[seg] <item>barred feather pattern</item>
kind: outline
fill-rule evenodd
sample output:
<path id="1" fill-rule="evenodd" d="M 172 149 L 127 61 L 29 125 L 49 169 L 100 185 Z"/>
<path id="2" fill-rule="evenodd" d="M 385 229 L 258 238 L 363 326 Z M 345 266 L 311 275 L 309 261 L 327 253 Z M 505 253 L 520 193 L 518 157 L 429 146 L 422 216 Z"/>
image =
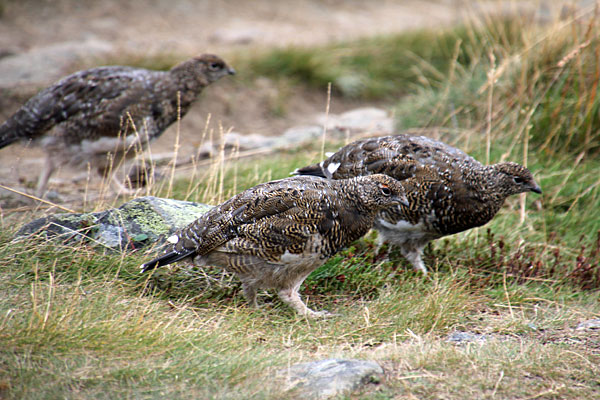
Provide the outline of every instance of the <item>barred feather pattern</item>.
<path id="1" fill-rule="evenodd" d="M 428 137 L 399 134 L 400 135 L 362 139 L 345 146 L 322 162 L 298 169 L 293 174 L 319 176 L 331 179 L 342 179 L 373 174 L 385 174 L 401 180 L 410 204 L 390 207 L 384 210 L 377 216 L 374 226 L 381 234 L 383 240 L 399 246 L 401 251 L 416 269 L 426 273 L 426 269 L 421 256 L 423 248 L 429 241 L 486 224 L 492 219 L 509 196 L 530 191 L 541 194 L 541 189 L 528 169 L 516 163 L 508 162 L 485 166 L 459 149 Z"/>
<path id="2" fill-rule="evenodd" d="M 169 243 L 164 254 L 141 266 L 144 271 L 184 259 L 191 259 L 196 265 L 209 265 L 221 267 L 237 275 L 242 282 L 245 294 L 251 304 L 255 304 L 257 288 L 276 289 L 280 298 L 302 315 L 320 315 L 306 307 L 298 295 L 298 288 L 307 276 L 331 256 L 369 231 L 374 223 L 375 215 L 384 208 L 406 202 L 405 191 L 397 180 L 385 175 L 371 176 L 335 181 L 314 177 L 294 177 L 260 184 L 237 195 L 206 213 L 194 222 L 168 239 Z"/>

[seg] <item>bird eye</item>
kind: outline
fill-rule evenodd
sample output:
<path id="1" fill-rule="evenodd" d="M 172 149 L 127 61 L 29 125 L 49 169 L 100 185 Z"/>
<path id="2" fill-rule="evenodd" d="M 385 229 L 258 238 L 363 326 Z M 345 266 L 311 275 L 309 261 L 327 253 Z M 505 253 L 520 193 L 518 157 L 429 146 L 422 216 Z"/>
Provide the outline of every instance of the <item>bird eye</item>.
<path id="1" fill-rule="evenodd" d="M 524 179 L 520 177 L 516 176 L 514 177 L 513 178 L 514 183 L 519 185 L 524 183 Z"/>
<path id="2" fill-rule="evenodd" d="M 381 193 L 385 196 L 390 196 L 392 192 L 391 191 L 388 186 L 383 186 L 381 189 Z"/>
<path id="3" fill-rule="evenodd" d="M 209 69 L 214 71 L 218 70 L 222 68 L 222 64 L 215 62 L 209 64 Z"/>

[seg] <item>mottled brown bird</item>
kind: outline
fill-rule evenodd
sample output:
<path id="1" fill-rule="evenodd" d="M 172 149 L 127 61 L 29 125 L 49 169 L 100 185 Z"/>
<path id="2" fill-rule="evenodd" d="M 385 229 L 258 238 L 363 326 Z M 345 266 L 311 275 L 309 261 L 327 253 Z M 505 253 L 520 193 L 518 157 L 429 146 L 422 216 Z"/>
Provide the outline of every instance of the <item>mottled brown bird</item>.
<path id="1" fill-rule="evenodd" d="M 310 310 L 299 297 L 298 289 L 307 276 L 328 258 L 353 241 L 361 237 L 371 229 L 376 214 L 384 208 L 400 204 L 407 204 L 404 190 L 398 181 L 386 175 L 373 175 L 335 181 L 314 177 L 294 177 L 260 184 L 241 193 L 212 209 L 194 222 L 167 239 L 169 243 L 164 254 L 140 266 L 143 272 L 187 258 L 200 266 L 218 266 L 237 275 L 241 281 L 245 297 L 252 305 L 256 305 L 256 293 L 259 288 L 276 290 L 280 299 L 302 315 L 316 316 L 326 313 Z"/>
<path id="2" fill-rule="evenodd" d="M 386 174 L 400 180 L 407 193 L 409 204 L 390 207 L 384 210 L 377 216 L 374 226 L 380 233 L 383 240 L 398 246 L 403 254 L 416 269 L 426 273 L 426 268 L 422 260 L 423 249 L 429 241 L 483 225 L 490 221 L 510 195 L 527 192 L 541 193 L 541 189 L 528 169 L 516 163 L 506 162 L 485 166 L 460 150 L 441 142 L 423 136 L 399 135 L 358 140 L 342 148 L 323 162 L 298 169 L 293 174 L 318 176 L 333 179 L 340 179 L 373 174 Z"/>
<path id="3" fill-rule="evenodd" d="M 109 66 L 80 71 L 68 76 L 34 96 L 4 123 L 0 127 L 0 149 L 18 140 L 38 140 L 47 154 L 45 166 L 39 178 L 36 194 L 41 197 L 45 191 L 49 178 L 56 168 L 64 164 L 83 165 L 88 163 L 102 174 L 109 171 L 123 159 L 146 147 L 148 142 L 160 136 L 164 130 L 179 118 L 183 117 L 204 88 L 226 75 L 236 73 L 222 59 L 215 55 L 205 54 L 180 63 L 168 71 L 158 71 L 122 66 Z M 116 178 L 113 182 L 122 187 Z"/>

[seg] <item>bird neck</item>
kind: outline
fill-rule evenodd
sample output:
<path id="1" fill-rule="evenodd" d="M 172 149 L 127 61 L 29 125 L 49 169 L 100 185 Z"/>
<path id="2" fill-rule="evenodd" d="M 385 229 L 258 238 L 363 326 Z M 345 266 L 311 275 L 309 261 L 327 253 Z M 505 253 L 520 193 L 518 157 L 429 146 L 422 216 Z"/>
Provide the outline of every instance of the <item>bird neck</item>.
<path id="1" fill-rule="evenodd" d="M 187 92 L 195 98 L 209 83 L 207 79 L 199 73 L 196 64 L 193 60 L 188 60 L 177 65 L 169 71 L 171 75 L 176 82 L 181 91 Z"/>
<path id="2" fill-rule="evenodd" d="M 494 164 L 483 167 L 481 170 L 472 172 L 471 179 L 467 180 L 472 188 L 473 196 L 478 198 L 480 201 L 475 203 L 481 204 L 481 208 L 487 208 L 495 214 L 500 208 L 504 202 L 507 196 L 501 186 L 500 181 L 498 178 L 498 172 Z"/>
<path id="3" fill-rule="evenodd" d="M 351 179 L 343 180 L 344 183 L 337 188 L 338 194 L 340 197 L 346 200 L 348 204 L 353 204 L 357 213 L 357 218 L 364 219 L 373 219 L 378 211 L 374 207 L 366 193 L 364 188 L 358 180 L 360 178 L 353 178 Z M 334 182 L 341 182 L 339 181 L 331 181 Z"/>

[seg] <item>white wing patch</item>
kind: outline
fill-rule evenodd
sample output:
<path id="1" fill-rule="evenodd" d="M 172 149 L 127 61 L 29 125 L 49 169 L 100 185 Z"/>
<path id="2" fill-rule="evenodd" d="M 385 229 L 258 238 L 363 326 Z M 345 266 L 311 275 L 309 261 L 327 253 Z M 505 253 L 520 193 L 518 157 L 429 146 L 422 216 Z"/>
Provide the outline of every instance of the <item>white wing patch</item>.
<path id="1" fill-rule="evenodd" d="M 327 169 L 332 176 L 335 172 L 336 172 L 340 165 L 340 163 L 330 163 L 327 167 Z"/>
<path id="2" fill-rule="evenodd" d="M 179 236 L 175 235 L 171 235 L 166 241 L 172 244 L 176 244 L 179 240 Z"/>

